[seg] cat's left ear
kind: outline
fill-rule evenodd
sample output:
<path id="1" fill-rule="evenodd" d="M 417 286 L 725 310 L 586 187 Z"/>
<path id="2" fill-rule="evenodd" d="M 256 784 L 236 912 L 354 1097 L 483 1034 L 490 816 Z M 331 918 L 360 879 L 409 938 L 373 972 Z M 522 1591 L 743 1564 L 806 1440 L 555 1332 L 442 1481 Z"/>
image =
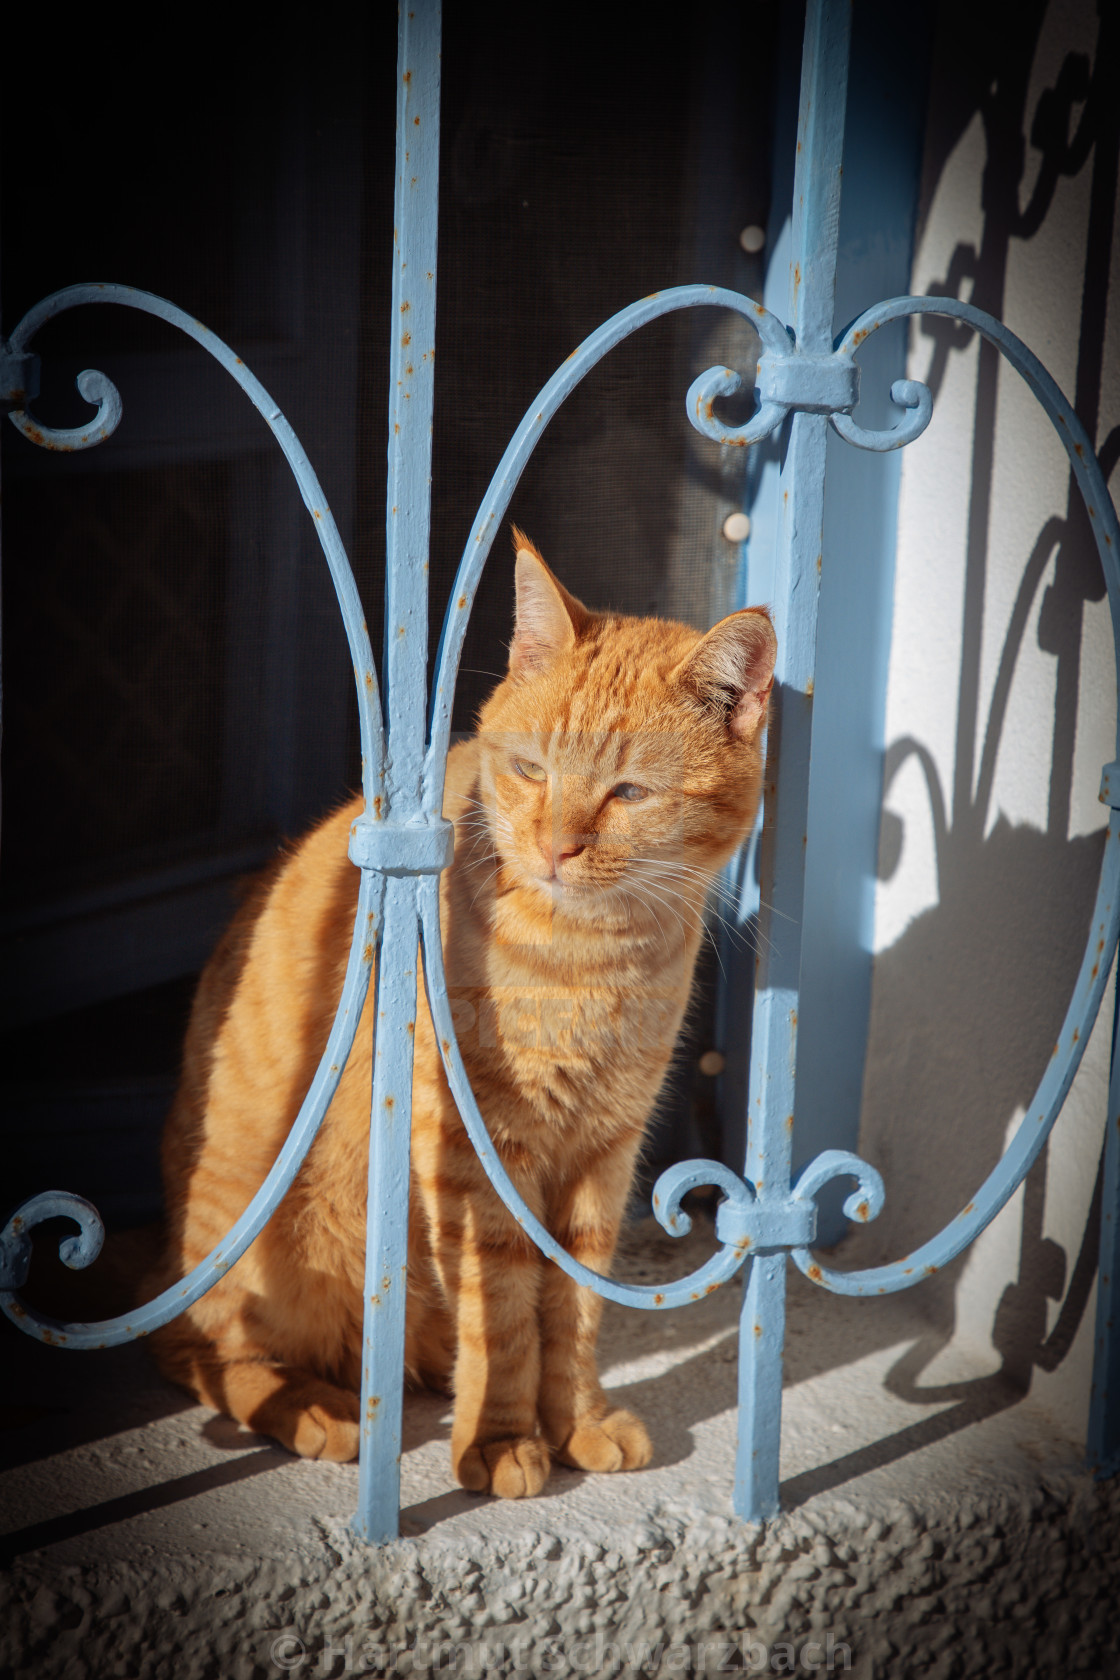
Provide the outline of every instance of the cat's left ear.
<path id="1" fill-rule="evenodd" d="M 777 648 L 775 632 L 766 609 L 757 607 L 740 610 L 717 623 L 701 640 L 678 670 L 678 677 L 709 707 L 720 712 L 726 719 L 728 729 L 734 738 L 748 742 L 756 733 L 764 717 L 773 682 Z"/>

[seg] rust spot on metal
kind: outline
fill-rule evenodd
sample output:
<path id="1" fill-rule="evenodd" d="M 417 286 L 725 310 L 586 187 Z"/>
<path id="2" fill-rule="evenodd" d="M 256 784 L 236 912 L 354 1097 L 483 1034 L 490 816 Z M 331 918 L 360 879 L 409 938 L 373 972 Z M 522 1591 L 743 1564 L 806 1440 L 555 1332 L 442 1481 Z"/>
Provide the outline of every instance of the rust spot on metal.
<path id="1" fill-rule="evenodd" d="M 406 332 L 402 336 L 402 346 L 406 346 L 410 344 L 411 340 L 411 334 Z"/>
<path id="2" fill-rule="evenodd" d="M 869 1218 L 870 1212 L 868 1201 L 864 1200 L 858 1204 L 857 1211 L 857 1216 L 861 1221 L 865 1221 Z"/>
<path id="3" fill-rule="evenodd" d="M 691 1300 L 695 1301 L 699 1299 L 699 1295 L 695 1292 L 691 1292 L 690 1297 Z"/>
<path id="4" fill-rule="evenodd" d="M 1074 445 L 1074 449 L 1079 458 L 1083 459 L 1084 453 L 1083 447 L 1078 441 Z"/>
<path id="5" fill-rule="evenodd" d="M 938 1270 L 938 1266 L 931 1264 L 924 1267 L 924 1275 L 929 1276 L 935 1274 Z"/>
<path id="6" fill-rule="evenodd" d="M 1095 980 L 1099 972 L 1099 963 L 1096 963 L 1091 971 L 1091 980 Z"/>
<path id="7" fill-rule="evenodd" d="M 411 71 L 407 70 L 403 73 L 403 81 L 406 85 L 410 84 L 412 76 Z"/>
<path id="8" fill-rule="evenodd" d="M 1072 1042 L 1076 1044 L 1079 1040 L 1079 1029 L 1075 1028 L 1072 1035 Z"/>
<path id="9" fill-rule="evenodd" d="M 654 1298 L 655 1304 L 659 1305 L 664 1302 L 664 1294 L 659 1292 L 655 1294 Z"/>
<path id="10" fill-rule="evenodd" d="M 407 1030 L 410 1035 L 414 1035 L 415 1029 L 415 1022 L 410 1020 L 407 1024 Z"/>
<path id="11" fill-rule="evenodd" d="M 787 1117 L 784 1123 L 786 1131 L 792 1131 L 794 1123 L 794 1116 L 790 1113 Z"/>
<path id="12" fill-rule="evenodd" d="M 1093 519 L 1096 517 L 1096 509 L 1092 504 L 1088 504 L 1088 513 L 1090 518 Z"/>
<path id="13" fill-rule="evenodd" d="M 21 1215 L 16 1214 L 11 1221 L 11 1226 L 13 1234 L 19 1234 L 24 1229 L 24 1221 Z"/>
<path id="14" fill-rule="evenodd" d="M 374 957 L 374 947 L 372 943 L 367 943 L 364 948 L 363 953 L 363 960 L 368 964 L 372 964 Z"/>
<path id="15" fill-rule="evenodd" d="M 467 599 L 464 594 L 458 599 L 457 606 L 460 611 L 465 608 L 467 603 Z"/>
<path id="16" fill-rule="evenodd" d="M 410 304 L 408 301 L 404 301 L 400 307 L 400 312 L 403 313 L 407 312 L 410 308 Z"/>
<path id="17" fill-rule="evenodd" d="M 372 690 L 373 686 L 373 676 L 371 671 L 366 671 L 364 679 L 367 690 Z"/>
<path id="18" fill-rule="evenodd" d="M 721 1286 L 717 1283 L 713 1282 L 706 1286 L 704 1292 L 705 1296 L 709 1295 L 715 1291 Z"/>
<path id="19" fill-rule="evenodd" d="M 814 678 L 808 679 L 805 693 L 807 697 L 812 697 L 815 690 Z"/>
<path id="20" fill-rule="evenodd" d="M 970 1201 L 963 1211 L 963 1215 L 967 1215 L 973 1211 L 975 1207 L 975 1201 Z"/>
<path id="21" fill-rule="evenodd" d="M 864 328 L 859 330 L 856 334 L 853 335 L 852 344 L 853 349 L 857 348 L 869 335 L 869 329 Z"/>
<path id="22" fill-rule="evenodd" d="M 760 1324 L 756 1322 L 753 1326 L 753 1333 L 757 1339 L 762 1337 L 762 1328 Z"/>
<path id="23" fill-rule="evenodd" d="M 820 1267 L 814 1264 L 809 1267 L 808 1272 L 808 1276 L 815 1282 L 820 1282 L 822 1275 Z"/>
<path id="24" fill-rule="evenodd" d="M 371 1417 L 375 1414 L 376 1410 L 380 1404 L 380 1397 L 372 1395 L 368 1398 L 367 1407 L 367 1414 Z"/>
<path id="25" fill-rule="evenodd" d="M 312 510 L 312 515 L 314 519 L 319 520 L 321 519 L 321 512 L 317 509 Z"/>
<path id="26" fill-rule="evenodd" d="M 381 1305 L 380 1296 L 376 1294 L 372 1294 L 370 1298 L 370 1304 L 372 1308 L 377 1308 Z"/>
<path id="27" fill-rule="evenodd" d="M 413 118 L 414 126 L 420 126 L 420 118 L 421 117 L 417 116 Z"/>
<path id="28" fill-rule="evenodd" d="M 22 1304 L 14 1300 L 9 1303 L 9 1309 L 13 1316 L 21 1319 L 26 1316 L 26 1311 Z"/>
<path id="29" fill-rule="evenodd" d="M 390 1094 L 385 1097 L 384 1102 L 385 1108 L 391 1111 L 395 1106 L 395 1100 L 394 1095 Z"/>
<path id="30" fill-rule="evenodd" d="M 380 821 L 381 815 L 382 795 L 375 795 L 373 801 L 373 805 L 376 818 Z"/>
<path id="31" fill-rule="evenodd" d="M 448 1040 L 442 1038 L 441 1043 L 441 1047 L 445 1056 L 450 1056 L 450 1044 Z"/>
<path id="32" fill-rule="evenodd" d="M 658 1195 L 655 1192 L 652 1198 L 652 1205 L 656 1208 L 660 1206 L 660 1200 Z"/>
<path id="33" fill-rule="evenodd" d="M 398 636 L 403 637 L 406 633 L 406 627 L 402 625 L 398 627 Z"/>

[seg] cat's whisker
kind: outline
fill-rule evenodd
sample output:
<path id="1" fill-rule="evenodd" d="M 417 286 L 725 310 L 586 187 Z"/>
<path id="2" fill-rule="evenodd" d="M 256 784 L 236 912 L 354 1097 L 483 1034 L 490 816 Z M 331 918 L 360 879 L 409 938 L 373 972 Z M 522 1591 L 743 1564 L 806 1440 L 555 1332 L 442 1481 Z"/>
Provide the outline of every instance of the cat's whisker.
<path id="1" fill-rule="evenodd" d="M 661 879 L 671 878 L 678 872 L 682 878 L 692 876 L 700 883 L 707 882 L 710 895 L 717 900 L 721 898 L 734 911 L 738 911 L 741 897 L 728 889 L 718 876 L 708 876 L 706 872 L 693 866 L 674 861 L 636 859 L 635 861 L 650 862 L 661 870 Z M 732 938 L 741 939 L 748 943 L 761 941 L 771 952 L 776 949 L 774 941 L 754 921 L 753 934 L 749 933 L 745 923 L 734 923 L 713 904 L 709 903 L 708 909 L 711 916 L 721 924 Z"/>
<path id="2" fill-rule="evenodd" d="M 692 931 L 699 931 L 702 937 L 707 939 L 711 945 L 725 979 L 726 974 L 717 943 L 707 925 L 704 916 L 699 914 L 697 925 Z M 695 908 L 682 894 L 674 893 L 687 907 L 695 913 Z M 667 908 L 671 908 L 666 900 L 662 899 L 661 902 L 665 903 Z"/>
<path id="3" fill-rule="evenodd" d="M 644 888 L 647 893 L 667 910 L 676 919 L 683 937 L 687 931 L 696 931 L 696 929 L 687 930 L 684 922 L 679 913 L 667 898 L 658 893 L 648 880 L 643 880 L 640 884 L 637 896 L 642 897 L 641 888 Z M 681 903 L 688 903 L 682 898 Z M 648 905 L 649 899 L 644 900 Z"/>

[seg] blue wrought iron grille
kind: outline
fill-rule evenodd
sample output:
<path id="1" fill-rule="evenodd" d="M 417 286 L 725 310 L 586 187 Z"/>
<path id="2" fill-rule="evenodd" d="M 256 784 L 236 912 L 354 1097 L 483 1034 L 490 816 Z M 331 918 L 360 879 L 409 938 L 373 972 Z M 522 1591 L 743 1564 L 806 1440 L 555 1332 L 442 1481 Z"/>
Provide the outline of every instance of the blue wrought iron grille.
<path id="1" fill-rule="evenodd" d="M 888 322 L 927 312 L 957 319 L 988 339 L 1027 382 L 1063 441 L 1097 541 L 1120 645 L 1120 526 L 1086 430 L 1034 354 L 995 318 L 957 299 L 897 297 L 870 307 L 833 343 L 832 330 L 850 22 L 846 0 L 809 0 L 805 29 L 786 322 L 746 296 L 706 285 L 688 285 L 646 297 L 608 320 L 571 355 L 531 404 L 501 460 L 466 543 L 427 694 L 427 575 L 435 336 L 440 18 L 438 0 L 419 0 L 401 14 L 397 82 L 397 157 L 390 392 L 384 709 L 358 593 L 331 512 L 302 446 L 276 404 L 231 349 L 174 304 L 122 285 L 76 285 L 45 299 L 22 319 L 4 350 L 5 389 L 13 422 L 31 442 L 59 451 L 88 449 L 109 437 L 121 418 L 121 396 L 104 374 L 86 370 L 77 385 L 97 413 L 84 427 L 61 431 L 33 421 L 26 407 L 37 391 L 33 337 L 48 320 L 81 303 L 111 302 L 157 315 L 194 339 L 228 371 L 262 414 L 291 467 L 330 569 L 348 638 L 359 704 L 365 810 L 351 830 L 350 857 L 362 874 L 352 944 L 339 1010 L 314 1079 L 282 1153 L 244 1214 L 197 1270 L 133 1314 L 94 1324 L 54 1323 L 20 1301 L 36 1224 L 66 1214 L 79 1228 L 60 1248 L 67 1265 L 85 1267 L 97 1256 L 104 1232 L 95 1207 L 77 1195 L 51 1191 L 25 1201 L 0 1232 L 0 1307 L 26 1333 L 71 1350 L 110 1346 L 147 1334 L 194 1303 L 247 1249 L 295 1178 L 340 1079 L 379 952 L 370 1145 L 358 1533 L 376 1542 L 398 1533 L 410 1121 L 417 940 L 448 1081 L 475 1149 L 503 1200 L 543 1253 L 580 1283 L 619 1303 L 654 1311 L 688 1303 L 745 1269 L 739 1354 L 739 1432 L 733 1507 L 749 1521 L 776 1514 L 787 1258 L 813 1282 L 836 1293 L 871 1295 L 911 1288 L 960 1253 L 1006 1204 L 1044 1145 L 1069 1089 L 1103 995 L 1120 928 L 1120 758 L 1103 769 L 1101 796 L 1111 816 L 1091 934 L 1055 1053 L 1010 1147 L 965 1208 L 935 1237 L 896 1263 L 847 1273 L 814 1258 L 818 1192 L 833 1179 L 854 1181 L 843 1210 L 854 1222 L 874 1219 L 886 1195 L 880 1173 L 848 1151 L 824 1150 L 792 1181 L 790 1120 L 794 1106 L 817 602 L 822 551 L 825 445 L 829 426 L 854 448 L 893 451 L 919 436 L 931 419 L 932 399 L 925 385 L 901 379 L 890 390 L 900 415 L 892 430 L 869 432 L 855 422 L 861 344 Z M 659 1286 L 628 1286 L 591 1273 L 559 1247 L 517 1193 L 492 1146 L 458 1052 L 443 967 L 438 878 L 453 856 L 453 827 L 441 815 L 454 686 L 469 614 L 493 538 L 541 432 L 580 381 L 621 340 L 667 312 L 716 305 L 740 313 L 760 336 L 755 414 L 739 428 L 723 424 L 713 405 L 741 384 L 733 369 L 713 367 L 694 382 L 685 399 L 691 424 L 713 443 L 746 447 L 786 427 L 772 606 L 780 646 L 761 857 L 760 951 L 752 1036 L 748 1141 L 742 1175 L 712 1161 L 687 1161 L 662 1174 L 652 1199 L 658 1220 L 673 1235 L 689 1229 L 681 1198 L 695 1186 L 718 1187 L 717 1253 L 689 1277 Z M 1090 1462 L 1104 1474 L 1120 1465 L 1120 1340 L 1112 1331 L 1120 1253 L 1120 1070 L 1115 1055 L 1107 1135 L 1096 1355 L 1088 1444 Z M 780 956 L 769 933 L 776 917 L 784 928 Z"/>

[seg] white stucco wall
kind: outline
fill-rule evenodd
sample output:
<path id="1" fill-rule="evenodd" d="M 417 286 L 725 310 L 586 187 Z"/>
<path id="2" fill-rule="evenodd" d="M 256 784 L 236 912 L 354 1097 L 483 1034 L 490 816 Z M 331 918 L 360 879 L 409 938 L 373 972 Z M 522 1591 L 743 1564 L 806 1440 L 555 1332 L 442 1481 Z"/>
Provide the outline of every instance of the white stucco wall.
<path id="1" fill-rule="evenodd" d="M 888 1210 L 856 1243 L 865 1258 L 894 1258 L 932 1234 L 970 1199 L 1022 1117 L 1057 1035 L 1087 931 L 1107 813 L 1097 800 L 1101 765 L 1115 756 L 1115 672 L 1107 602 L 1074 598 L 1096 564 L 1082 530 L 1060 555 L 1070 481 L 1064 453 L 1041 408 L 1006 363 L 998 368 L 994 431 L 982 421 L 985 373 L 977 338 L 950 350 L 928 433 L 904 452 L 886 730 L 888 779 L 875 923 L 875 967 L 860 1151 L 885 1172 Z M 1087 1415 L 1094 1295 L 1077 1264 L 1095 1180 L 1106 1108 L 1112 1012 L 1111 987 L 1076 1081 L 1046 1152 L 1027 1183 L 962 1261 L 915 1293 L 915 1308 L 931 1315 L 918 1384 L 952 1384 L 969 1371 L 1009 1371 L 1049 1404 L 1062 1431 L 1082 1437 Z M 1099 284 L 1110 254 L 1090 239 L 1096 145 L 1073 174 L 1059 174 L 1048 210 L 1031 238 L 1013 230 L 979 112 L 960 131 L 927 195 L 912 274 L 913 293 L 944 292 L 954 267 L 977 268 L 958 290 L 999 315 L 1038 354 L 1070 399 L 1096 382 L 1081 329 L 1087 259 Z M 1020 213 L 1038 186 L 1044 156 L 1034 141 L 1035 115 L 1072 53 L 1094 59 L 1100 22 L 1094 0 L 1057 0 L 1048 8 L 1026 86 Z M 1120 287 L 1109 289 L 1099 383 L 1098 449 L 1120 419 Z M 1021 635 L 1014 647 L 1014 610 L 1034 549 L 1052 519 Z M 925 380 L 937 367 L 936 341 L 919 326 L 910 340 L 909 377 Z M 929 134 L 945 116 L 946 89 L 935 68 Z M 1073 103 L 1068 133 L 1075 131 L 1085 104 Z M 945 833 L 937 835 L 936 798 L 943 802 Z M 999 718 L 1000 668 L 1007 699 Z"/>

